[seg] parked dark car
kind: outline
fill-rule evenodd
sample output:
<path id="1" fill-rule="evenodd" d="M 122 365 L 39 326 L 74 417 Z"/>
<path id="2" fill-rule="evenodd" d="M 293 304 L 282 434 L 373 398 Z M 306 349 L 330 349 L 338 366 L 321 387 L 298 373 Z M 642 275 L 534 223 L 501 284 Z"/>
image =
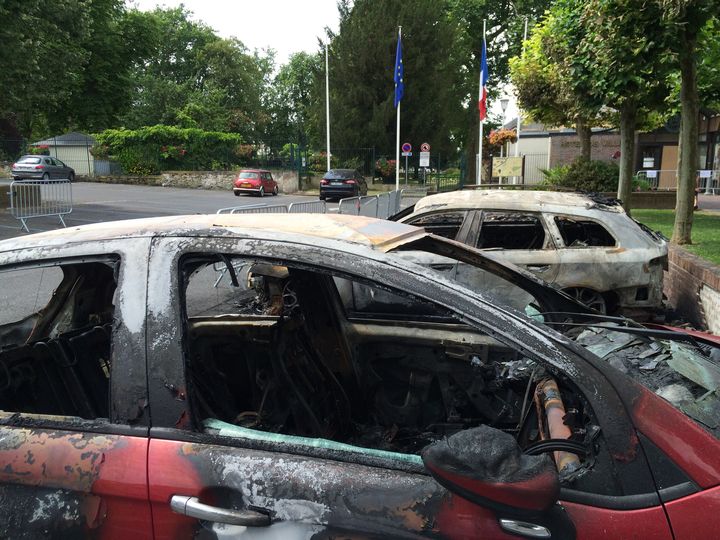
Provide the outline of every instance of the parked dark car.
<path id="1" fill-rule="evenodd" d="M 270 171 L 255 169 L 244 169 L 239 172 L 233 183 L 233 191 L 235 196 L 245 193 L 255 194 L 262 197 L 266 194 L 278 195 L 279 188 Z"/>
<path id="2" fill-rule="evenodd" d="M 12 165 L 12 176 L 14 180 L 27 179 L 40 179 L 44 180 L 55 179 L 66 179 L 72 182 L 75 177 L 75 171 L 58 159 L 53 157 L 40 155 L 25 155 Z"/>
<path id="3" fill-rule="evenodd" d="M 6 303 L 0 313 L 0 538 L 206 538 L 251 537 L 296 538 L 675 538 L 713 538 L 720 528 L 719 349 L 701 335 L 649 329 L 572 307 L 578 303 L 533 277 L 475 249 L 404 224 L 349 215 L 270 215 L 175 216 L 77 227 L 0 241 L 0 287 Z M 467 263 L 526 289 L 543 324 L 505 305 L 497 290 L 470 290 L 407 258 L 424 254 Z"/>
<path id="4" fill-rule="evenodd" d="M 330 169 L 323 177 L 320 182 L 319 196 L 320 200 L 333 199 L 338 199 L 363 195 L 367 195 L 368 187 L 366 181 L 358 170 L 348 169 Z"/>

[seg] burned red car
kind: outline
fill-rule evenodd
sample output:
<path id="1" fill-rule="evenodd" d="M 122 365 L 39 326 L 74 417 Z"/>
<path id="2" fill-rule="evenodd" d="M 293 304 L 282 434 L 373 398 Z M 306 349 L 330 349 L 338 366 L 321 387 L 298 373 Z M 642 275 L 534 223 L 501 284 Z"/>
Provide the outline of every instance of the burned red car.
<path id="1" fill-rule="evenodd" d="M 191 538 L 272 536 L 282 538 L 598 538 L 709 538 L 720 525 L 720 444 L 718 440 L 718 349 L 701 336 L 639 325 L 573 308 L 573 301 L 530 276 L 466 246 L 407 225 L 373 219 L 325 215 L 216 215 L 161 218 L 91 225 L 0 242 L 0 293 L 4 299 L 0 340 L 0 536 L 14 538 L 54 537 Z M 445 264 L 460 260 L 526 291 L 533 318 L 503 304 L 496 290 L 471 291 L 412 261 L 425 255 Z"/>

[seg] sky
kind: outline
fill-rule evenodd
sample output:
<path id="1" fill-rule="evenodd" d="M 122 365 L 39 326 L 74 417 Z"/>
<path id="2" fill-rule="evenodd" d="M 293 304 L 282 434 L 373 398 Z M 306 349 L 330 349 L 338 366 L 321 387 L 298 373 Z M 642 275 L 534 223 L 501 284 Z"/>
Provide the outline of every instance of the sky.
<path id="1" fill-rule="evenodd" d="M 314 52 L 318 50 L 318 38 L 326 38 L 324 28 L 328 25 L 334 32 L 338 30 L 338 13 L 335 0 L 159 0 L 128 0 L 127 4 L 144 11 L 159 7 L 177 7 L 182 3 L 193 15 L 194 20 L 203 22 L 215 30 L 218 35 L 226 38 L 235 37 L 241 40 L 249 50 L 271 48 L 277 51 L 276 64 L 285 64 L 292 53 L 301 51 Z"/>
<path id="2" fill-rule="evenodd" d="M 276 66 L 285 64 L 292 53 L 301 51 L 314 52 L 318 50 L 318 38 L 325 39 L 326 35 L 324 30 L 326 26 L 337 33 L 339 18 L 336 4 L 337 0 L 127 0 L 127 4 L 142 10 L 151 10 L 157 7 L 176 7 L 182 4 L 193 13 L 194 20 L 203 22 L 215 30 L 218 35 L 226 38 L 235 37 L 241 40 L 249 50 L 272 48 L 276 51 Z M 517 115 L 517 107 L 510 87 L 502 92 L 511 99 L 504 120 L 509 121 Z M 498 99 L 490 103 L 490 112 L 498 117 L 503 116 Z"/>

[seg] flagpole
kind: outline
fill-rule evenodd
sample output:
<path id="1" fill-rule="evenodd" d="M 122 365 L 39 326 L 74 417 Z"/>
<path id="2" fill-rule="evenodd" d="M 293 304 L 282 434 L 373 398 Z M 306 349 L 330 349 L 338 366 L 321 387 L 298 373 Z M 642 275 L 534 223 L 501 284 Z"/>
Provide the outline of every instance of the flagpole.
<path id="1" fill-rule="evenodd" d="M 479 185 L 482 181 L 482 158 L 483 136 L 483 132 L 484 120 L 480 120 L 479 125 L 479 135 L 478 152 L 476 172 L 476 184 Z M 483 88 L 482 71 L 482 67 L 481 65 L 479 81 L 479 94 L 478 103 L 482 100 Z M 483 20 L 483 48 L 485 45 L 486 23 L 487 21 Z"/>
<path id="2" fill-rule="evenodd" d="M 330 140 L 330 120 L 329 113 L 330 115 L 329 106 L 329 80 L 328 57 L 328 45 L 326 42 L 325 47 L 325 56 L 326 78 L 326 143 L 327 165 L 328 172 L 331 168 Z"/>
<path id="3" fill-rule="evenodd" d="M 519 157 L 520 131 L 521 133 L 521 109 L 518 103 L 518 111 L 516 125 L 516 134 L 515 153 L 515 157 Z M 524 35 L 521 49 L 524 54 L 525 43 L 527 40 L 528 22 L 528 18 L 526 16 L 524 27 Z M 513 183 L 517 184 L 520 179 L 514 176 Z M 524 176 L 523 179 L 524 184 Z"/>
<path id="4" fill-rule="evenodd" d="M 396 115 L 396 187 L 396 191 L 399 191 L 400 169 L 399 171 L 400 159 L 400 123 L 401 105 L 401 101 L 398 101 Z M 402 39 L 401 38 L 401 26 L 398 27 L 398 40 Z"/>

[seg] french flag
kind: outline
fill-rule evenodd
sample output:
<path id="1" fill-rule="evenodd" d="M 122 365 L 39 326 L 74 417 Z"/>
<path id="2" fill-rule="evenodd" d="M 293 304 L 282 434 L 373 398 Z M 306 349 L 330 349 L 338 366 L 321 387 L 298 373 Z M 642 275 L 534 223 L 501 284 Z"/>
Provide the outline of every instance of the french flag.
<path id="1" fill-rule="evenodd" d="M 481 122 L 485 120 L 487 116 L 487 82 L 489 77 L 488 72 L 485 37 L 483 37 L 481 63 L 478 108 L 479 106 L 479 117 Z"/>

